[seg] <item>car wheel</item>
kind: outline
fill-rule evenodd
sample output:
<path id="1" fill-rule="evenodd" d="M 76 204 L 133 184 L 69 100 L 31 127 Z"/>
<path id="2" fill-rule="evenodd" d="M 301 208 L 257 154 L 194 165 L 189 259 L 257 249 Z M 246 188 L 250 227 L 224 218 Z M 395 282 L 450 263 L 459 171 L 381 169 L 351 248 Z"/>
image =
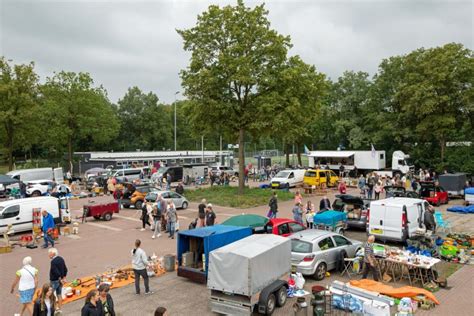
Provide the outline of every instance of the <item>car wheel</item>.
<path id="1" fill-rule="evenodd" d="M 31 195 L 31 196 L 36 197 L 37 197 L 41 196 L 41 192 L 39 191 L 34 191 Z"/>
<path id="2" fill-rule="evenodd" d="M 137 201 L 135 204 L 135 208 L 137 209 L 141 209 L 143 204 L 143 202 L 141 201 Z"/>
<path id="3" fill-rule="evenodd" d="M 97 215 L 93 217 L 97 220 L 101 219 L 100 218 L 100 217 L 101 216 Z"/>
<path id="4" fill-rule="evenodd" d="M 338 234 L 343 235 L 344 235 L 344 228 L 342 227 L 337 227 L 335 232 Z"/>
<path id="5" fill-rule="evenodd" d="M 270 294 L 267 300 L 266 305 L 266 315 L 270 315 L 274 312 L 276 305 L 276 298 L 274 294 Z"/>
<path id="6" fill-rule="evenodd" d="M 314 274 L 314 278 L 319 281 L 323 280 L 325 278 L 327 270 L 326 264 L 324 263 L 320 263 L 317 267 L 315 272 Z"/>
<path id="7" fill-rule="evenodd" d="M 106 221 L 110 221 L 112 218 L 112 213 L 106 213 L 103 215 L 103 219 Z"/>
<path id="8" fill-rule="evenodd" d="M 187 209 L 188 205 L 188 203 L 187 202 L 183 202 L 182 207 L 182 209 Z"/>
<path id="9" fill-rule="evenodd" d="M 287 290 L 285 286 L 283 286 L 276 292 L 277 306 L 280 307 L 284 306 L 287 300 Z"/>

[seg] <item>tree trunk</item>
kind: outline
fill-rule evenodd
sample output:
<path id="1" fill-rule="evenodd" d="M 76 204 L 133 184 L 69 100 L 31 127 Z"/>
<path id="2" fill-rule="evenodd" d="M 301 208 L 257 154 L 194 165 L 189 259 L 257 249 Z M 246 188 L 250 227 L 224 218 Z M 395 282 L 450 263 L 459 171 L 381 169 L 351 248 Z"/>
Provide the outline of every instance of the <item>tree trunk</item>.
<path id="1" fill-rule="evenodd" d="M 290 164 L 290 160 L 289 156 L 290 150 L 290 146 L 289 144 L 285 144 L 286 156 L 286 160 L 285 164 L 286 168 L 289 168 Z"/>
<path id="2" fill-rule="evenodd" d="M 440 146 L 441 160 L 442 164 L 445 160 L 445 156 L 446 142 L 443 136 L 440 140 Z"/>
<path id="3" fill-rule="evenodd" d="M 298 164 L 301 168 L 302 164 L 301 153 L 300 148 L 300 144 L 298 143 L 296 144 L 297 148 L 297 156 Z"/>
<path id="4" fill-rule="evenodd" d="M 13 170 L 13 152 L 14 142 L 13 137 L 14 139 L 13 130 L 11 124 L 5 123 L 6 131 L 6 142 L 7 154 L 8 166 L 8 170 L 11 171 Z M 11 121 L 6 121 L 9 122 Z"/>
<path id="5" fill-rule="evenodd" d="M 238 141 L 239 145 L 239 178 L 238 176 L 239 182 L 239 195 L 243 195 L 244 193 L 245 181 L 245 171 L 244 173 L 245 167 L 245 161 L 244 134 L 244 130 L 242 127 L 239 131 L 239 137 Z"/>

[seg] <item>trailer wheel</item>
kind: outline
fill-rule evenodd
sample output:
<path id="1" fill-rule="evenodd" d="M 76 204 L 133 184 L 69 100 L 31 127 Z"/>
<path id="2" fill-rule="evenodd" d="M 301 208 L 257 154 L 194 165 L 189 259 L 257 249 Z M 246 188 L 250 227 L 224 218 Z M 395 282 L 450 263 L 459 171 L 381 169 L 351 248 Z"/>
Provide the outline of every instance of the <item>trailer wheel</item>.
<path id="1" fill-rule="evenodd" d="M 275 293 L 274 295 L 273 293 L 269 295 L 266 304 L 266 315 L 270 315 L 274 312 L 276 305 L 276 300 Z"/>
<path id="2" fill-rule="evenodd" d="M 100 219 L 100 215 L 96 215 L 95 214 L 94 219 L 99 220 Z"/>
<path id="3" fill-rule="evenodd" d="M 277 306 L 280 307 L 284 306 L 287 300 L 287 290 L 285 286 L 283 286 L 276 292 Z"/>
<path id="4" fill-rule="evenodd" d="M 103 215 L 103 219 L 106 221 L 110 221 L 112 218 L 112 213 L 106 213 Z"/>

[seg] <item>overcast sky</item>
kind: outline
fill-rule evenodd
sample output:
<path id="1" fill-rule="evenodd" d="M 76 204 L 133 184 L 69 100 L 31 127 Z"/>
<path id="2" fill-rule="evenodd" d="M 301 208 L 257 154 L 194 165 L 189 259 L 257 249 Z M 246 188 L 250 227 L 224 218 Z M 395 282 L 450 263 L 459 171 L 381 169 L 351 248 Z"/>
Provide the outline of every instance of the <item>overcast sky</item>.
<path id="1" fill-rule="evenodd" d="M 43 81 L 55 71 L 89 71 L 97 84 L 101 84 L 107 89 L 111 101 L 115 102 L 124 95 L 128 87 L 136 85 L 145 92 L 152 91 L 164 102 L 173 102 L 177 91 L 182 91 L 178 72 L 187 66 L 190 55 L 183 51 L 182 41 L 175 30 L 192 27 L 196 22 L 196 17 L 211 4 L 237 3 L 234 1 L 174 1 L 144 0 L 140 1 L 26 0 L 1 0 L 0 32 L 0 53 L 16 63 L 35 62 L 37 72 Z M 473 1 L 421 1 L 417 0 L 327 1 L 306 0 L 302 1 L 280 0 L 266 2 L 272 27 L 282 34 L 291 36 L 293 46 L 289 55 L 297 54 L 333 79 L 337 79 L 345 70 L 365 71 L 374 74 L 381 59 L 394 55 L 403 54 L 420 47 L 430 47 L 442 45 L 449 42 L 458 42 L 473 50 Z M 254 6 L 262 1 L 246 1 L 247 5 Z"/>

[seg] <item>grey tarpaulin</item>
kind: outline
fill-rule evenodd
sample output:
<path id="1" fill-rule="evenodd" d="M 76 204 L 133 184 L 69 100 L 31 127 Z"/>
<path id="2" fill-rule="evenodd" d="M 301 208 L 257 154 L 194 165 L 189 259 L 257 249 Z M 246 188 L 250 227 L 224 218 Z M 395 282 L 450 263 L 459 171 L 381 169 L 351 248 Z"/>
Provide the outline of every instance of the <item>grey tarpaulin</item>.
<path id="1" fill-rule="evenodd" d="M 217 249 L 210 253 L 209 262 L 208 280 L 207 285 L 209 289 L 250 296 L 260 291 L 275 280 L 290 272 L 291 266 L 291 241 L 287 238 L 271 234 L 256 234 L 237 241 L 233 243 Z"/>

